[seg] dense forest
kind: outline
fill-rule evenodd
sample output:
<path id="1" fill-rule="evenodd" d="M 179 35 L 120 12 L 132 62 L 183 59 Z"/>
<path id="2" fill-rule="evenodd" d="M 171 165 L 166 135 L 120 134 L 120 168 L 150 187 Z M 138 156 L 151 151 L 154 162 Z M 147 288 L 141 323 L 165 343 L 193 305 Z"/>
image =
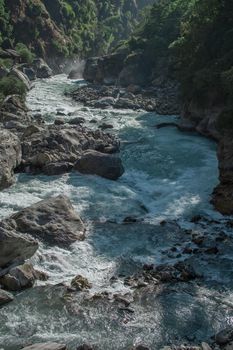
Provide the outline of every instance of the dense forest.
<path id="1" fill-rule="evenodd" d="M 44 57 L 55 55 L 59 55 L 70 56 L 77 53 L 80 57 L 85 57 L 88 55 L 100 55 L 105 53 L 120 40 L 126 38 L 132 31 L 140 17 L 140 12 L 145 5 L 152 3 L 152 0 L 135 1 L 136 0 L 123 0 L 115 1 L 107 0 L 103 1 L 83 0 L 78 1 L 70 0 L 29 0 L 25 1 L 19 0 L 0 0 L 0 43 L 3 47 L 20 43 L 27 45 L 29 49 Z"/>
<path id="2" fill-rule="evenodd" d="M 182 94 L 184 101 L 194 100 L 199 106 L 216 106 L 225 104 L 226 108 L 220 118 L 220 127 L 224 129 L 226 121 L 228 127 L 233 125 L 232 103 L 233 61 L 233 2 L 226 0 L 194 0 L 190 1 L 178 0 L 159 0 L 152 8 L 149 14 L 139 26 L 132 37 L 126 44 L 130 50 L 130 55 L 140 52 L 143 57 L 142 61 L 146 63 L 150 70 L 150 78 L 155 80 L 160 74 L 177 79 L 181 84 Z"/>

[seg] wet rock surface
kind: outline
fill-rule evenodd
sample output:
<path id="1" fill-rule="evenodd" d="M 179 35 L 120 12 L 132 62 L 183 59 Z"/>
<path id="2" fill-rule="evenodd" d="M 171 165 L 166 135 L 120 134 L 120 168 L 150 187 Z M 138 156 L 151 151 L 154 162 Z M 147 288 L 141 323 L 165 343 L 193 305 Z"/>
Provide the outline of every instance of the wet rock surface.
<path id="1" fill-rule="evenodd" d="M 26 129 L 27 134 L 22 138 L 22 155 L 23 161 L 21 167 L 21 171 L 39 173 L 44 173 L 48 175 L 52 175 L 64 173 L 71 170 L 78 158 L 88 150 L 94 150 L 103 153 L 113 153 L 119 151 L 119 141 L 109 134 L 98 131 L 91 131 L 80 126 L 58 125 L 50 125 L 33 131 L 30 135 Z"/>
<path id="2" fill-rule="evenodd" d="M 0 283 L 4 288 L 5 289 L 11 291 L 20 291 L 24 289 L 31 288 L 34 284 L 36 280 L 46 280 L 47 278 L 46 274 L 44 274 L 38 271 L 36 271 L 30 263 L 25 263 L 24 265 L 20 265 L 13 268 L 9 270 L 7 274 L 0 278 Z"/>
<path id="3" fill-rule="evenodd" d="M 31 258 L 38 249 L 38 243 L 34 240 L 29 237 L 23 235 L 16 231 L 14 227 L 8 226 L 5 222 L 1 222 L 0 225 L 0 267 L 3 268 L 15 263 L 18 264 L 24 262 L 24 260 Z M 1 269 L 0 272 L 1 274 Z"/>
<path id="4" fill-rule="evenodd" d="M 124 173 L 124 169 L 121 161 L 119 157 L 116 157 L 112 155 L 106 154 L 101 153 L 96 151 L 86 151 L 79 157 L 74 166 L 74 169 L 84 174 L 91 174 L 98 175 L 105 178 L 112 180 L 117 180 Z"/>
<path id="5" fill-rule="evenodd" d="M 2 221 L 3 226 L 12 228 L 19 233 L 23 234 L 26 233 L 43 241 L 50 244 L 57 244 L 63 246 L 69 245 L 77 240 L 81 240 L 84 239 L 85 228 L 81 219 L 75 211 L 69 199 L 65 196 L 60 195 L 58 197 L 47 199 L 37 203 L 14 214 L 9 218 Z"/>
<path id="6" fill-rule="evenodd" d="M 13 295 L 8 292 L 1 289 L 0 290 L 0 307 L 14 300 L 14 299 Z"/>

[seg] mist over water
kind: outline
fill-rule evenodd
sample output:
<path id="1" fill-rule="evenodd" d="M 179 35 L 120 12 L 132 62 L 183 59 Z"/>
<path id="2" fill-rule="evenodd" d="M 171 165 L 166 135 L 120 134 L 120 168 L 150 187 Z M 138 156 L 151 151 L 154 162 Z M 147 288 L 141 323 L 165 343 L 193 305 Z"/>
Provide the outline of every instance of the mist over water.
<path id="1" fill-rule="evenodd" d="M 42 199 L 63 193 L 70 198 L 75 208 L 87 225 L 88 233 L 85 241 L 76 243 L 68 250 L 40 245 L 40 249 L 33 260 L 36 267 L 49 273 L 50 278 L 48 282 L 55 286 L 44 288 L 42 285 L 22 293 L 15 301 L 0 311 L 0 344 L 7 350 L 15 350 L 26 342 L 57 340 L 69 343 L 73 350 L 79 342 L 92 342 L 106 349 L 122 349 L 142 341 L 157 348 L 171 339 L 176 332 L 182 340 L 186 334 L 195 334 L 198 339 L 203 337 L 204 333 L 209 334 L 229 317 L 222 304 L 216 311 L 216 305 L 210 299 L 214 290 L 206 286 L 198 287 L 179 287 L 176 293 L 150 292 L 145 300 L 137 297 L 134 316 L 127 316 L 116 313 L 111 303 L 100 302 L 80 301 L 79 296 L 75 296 L 71 306 L 56 284 L 64 281 L 69 283 L 75 275 L 80 274 L 88 278 L 93 285 L 91 294 L 104 291 L 126 293 L 130 291 L 120 280 L 112 284 L 108 283 L 112 276 L 119 273 L 133 273 L 143 263 L 163 263 L 169 260 L 161 252 L 172 243 L 181 242 L 185 239 L 173 225 L 163 232 L 156 224 L 163 220 L 177 220 L 183 225 L 190 226 L 189 219 L 196 214 L 202 214 L 209 217 L 219 217 L 209 203 L 211 193 L 218 180 L 218 166 L 216 156 L 216 145 L 211 141 L 196 135 L 182 133 L 172 127 L 157 130 L 153 125 L 176 118 L 161 116 L 151 113 L 120 110 L 94 110 L 75 103 L 68 97 L 64 96 L 64 91 L 84 83 L 83 81 L 74 82 L 67 79 L 65 75 L 59 75 L 50 79 L 37 81 L 27 97 L 27 104 L 34 114 L 41 113 L 47 122 L 51 124 L 60 113 L 65 120 L 77 116 L 85 117 L 85 126 L 96 128 L 104 122 L 114 125 L 111 131 L 118 136 L 122 143 L 120 155 L 125 168 L 125 174 L 116 182 L 93 176 L 74 173 L 50 177 L 21 174 L 17 176 L 17 182 L 10 188 L 0 193 L 1 217 L 5 217 Z M 145 225 L 117 225 L 128 216 L 140 218 L 145 221 Z M 208 271 L 211 277 L 211 269 L 216 272 L 218 268 L 214 262 Z M 212 320 L 213 313 L 217 316 Z"/>

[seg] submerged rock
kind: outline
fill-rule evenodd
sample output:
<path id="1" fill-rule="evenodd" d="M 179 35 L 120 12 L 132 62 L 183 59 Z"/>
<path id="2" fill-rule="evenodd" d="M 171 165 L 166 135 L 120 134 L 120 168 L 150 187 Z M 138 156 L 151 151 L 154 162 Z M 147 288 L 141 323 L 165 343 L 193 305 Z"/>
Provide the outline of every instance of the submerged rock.
<path id="1" fill-rule="evenodd" d="M 82 173 L 87 174 L 91 174 L 100 176 L 109 179 L 113 180 L 117 180 L 124 173 L 124 169 L 120 158 L 112 155 L 101 153 L 93 150 L 91 151 L 85 151 L 82 155 L 77 161 L 74 166 L 75 169 Z"/>
<path id="2" fill-rule="evenodd" d="M 233 341 L 233 328 L 232 326 L 228 326 L 230 327 L 225 328 L 215 335 L 215 340 L 218 345 L 222 346 L 227 344 Z"/>
<path id="3" fill-rule="evenodd" d="M 9 187 L 13 182 L 14 169 L 20 164 L 21 160 L 21 148 L 20 141 L 18 137 L 12 133 L 6 130 L 0 130 L 0 190 Z"/>
<path id="4" fill-rule="evenodd" d="M 13 295 L 8 292 L 4 291 L 5 290 L 0 289 L 0 308 L 3 304 L 4 305 L 14 300 L 14 299 Z"/>
<path id="5" fill-rule="evenodd" d="M 21 350 L 67 350 L 67 349 L 66 345 L 52 342 L 48 342 L 50 343 L 39 343 L 25 347 Z"/>
<path id="6" fill-rule="evenodd" d="M 12 227 L 19 233 L 27 233 L 34 237 L 36 237 L 45 242 L 51 244 L 62 245 L 68 245 L 78 240 L 83 240 L 85 236 L 85 228 L 81 219 L 75 211 L 70 201 L 66 196 L 60 195 L 60 196 L 43 200 L 31 206 L 20 211 L 4 221 L 5 225 Z"/>
<path id="7" fill-rule="evenodd" d="M 77 289 L 75 290 L 81 291 L 86 289 L 90 289 L 92 286 L 90 282 L 89 283 L 88 279 L 80 275 L 77 275 L 71 282 L 71 287 Z"/>
<path id="8" fill-rule="evenodd" d="M 94 350 L 94 349 L 91 345 L 87 344 L 83 344 L 83 345 L 78 346 L 76 350 Z"/>

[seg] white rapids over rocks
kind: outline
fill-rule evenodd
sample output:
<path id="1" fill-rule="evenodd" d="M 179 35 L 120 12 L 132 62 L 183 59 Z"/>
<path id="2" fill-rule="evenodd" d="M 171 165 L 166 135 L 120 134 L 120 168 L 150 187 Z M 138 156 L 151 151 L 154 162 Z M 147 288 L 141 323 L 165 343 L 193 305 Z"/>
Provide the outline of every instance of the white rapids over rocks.
<path id="1" fill-rule="evenodd" d="M 49 273 L 49 283 L 70 282 L 75 275 L 80 274 L 88 278 L 93 285 L 93 292 L 105 290 L 116 292 L 127 292 L 126 287 L 120 282 L 110 286 L 108 281 L 125 261 L 130 265 L 137 265 L 137 263 L 154 263 L 163 262 L 162 257 L 153 242 L 151 243 L 146 234 L 135 233 L 136 240 L 130 233 L 120 234 L 113 232 L 98 232 L 96 236 L 92 231 L 93 223 L 111 221 L 120 222 L 127 216 L 143 218 L 149 223 L 157 223 L 163 220 L 177 219 L 183 226 L 189 225 L 186 220 L 197 214 L 213 217 L 219 217 L 209 203 L 211 193 L 218 180 L 218 172 L 216 154 L 216 145 L 211 141 L 197 135 L 182 133 L 171 127 L 157 130 L 153 125 L 166 121 L 173 120 L 177 117 L 159 116 L 153 113 L 124 110 L 95 110 L 79 105 L 64 95 L 64 91 L 84 82 L 69 81 L 64 74 L 47 79 L 36 81 L 32 90 L 28 93 L 27 104 L 34 114 L 40 113 L 49 124 L 61 113 L 64 120 L 77 116 L 85 118 L 85 125 L 94 129 L 103 123 L 113 124 L 113 128 L 107 131 L 116 133 L 122 142 L 121 155 L 125 169 L 124 175 L 116 182 L 93 176 L 84 176 L 77 173 L 66 174 L 62 176 L 31 176 L 24 174 L 18 175 L 16 183 L 10 188 L 0 193 L 1 219 L 44 198 L 63 193 L 69 197 L 77 211 L 89 227 L 89 235 L 85 241 L 75 243 L 70 250 L 41 246 L 33 261 L 37 267 Z M 7 350 L 16 350 L 23 341 L 17 343 L 17 334 L 22 338 L 33 340 L 56 339 L 71 340 L 75 339 L 80 327 L 73 328 L 73 320 L 67 321 L 72 327 L 67 330 L 65 316 L 54 309 L 54 315 L 50 317 L 44 307 L 32 311 L 29 301 L 23 302 L 18 314 L 16 303 L 9 305 L 2 317 L 0 312 L 0 322 L 6 322 L 2 329 L 0 325 L 0 346 L 8 345 Z M 101 331 L 97 328 L 93 334 L 82 332 L 76 337 L 101 343 L 101 336 L 113 333 L 120 350 L 128 342 L 121 337 L 122 330 L 110 325 Z M 144 317 L 145 330 L 141 330 L 144 340 L 151 336 L 152 329 L 148 328 L 151 323 L 159 321 L 150 312 L 147 304 L 147 316 L 142 316 L 132 322 L 131 327 L 137 332 L 132 336 L 137 344 L 138 339 L 136 335 Z M 106 349 L 118 349 L 110 339 L 104 343 Z M 27 291 L 21 298 L 22 300 L 32 293 L 32 304 L 35 297 L 35 291 Z M 189 316 L 189 308 L 185 305 L 182 310 L 185 319 Z M 44 304 L 43 293 L 34 302 Z M 43 322 L 50 323 L 46 332 Z M 90 313 L 90 319 L 97 318 Z M 41 322 L 35 320 L 41 317 Z M 46 316 L 51 318 L 48 322 Z"/>

